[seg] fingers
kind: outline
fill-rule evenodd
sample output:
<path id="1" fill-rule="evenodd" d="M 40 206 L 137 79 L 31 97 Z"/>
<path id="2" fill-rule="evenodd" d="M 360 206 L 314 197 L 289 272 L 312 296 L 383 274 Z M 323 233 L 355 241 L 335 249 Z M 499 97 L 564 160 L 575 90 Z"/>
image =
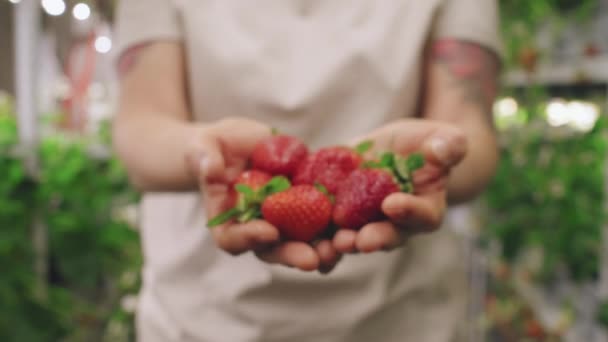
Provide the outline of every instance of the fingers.
<path id="1" fill-rule="evenodd" d="M 356 240 L 356 247 L 360 252 L 369 253 L 384 250 L 389 250 L 400 246 L 405 240 L 405 236 L 401 230 L 391 223 L 387 221 L 371 223 L 361 228 Z"/>
<path id="2" fill-rule="evenodd" d="M 337 231 L 333 239 L 332 243 L 334 247 L 338 252 L 343 254 L 352 253 L 356 252 L 356 246 L 357 232 L 353 230 L 346 229 L 342 229 Z"/>
<path id="3" fill-rule="evenodd" d="M 409 233 L 430 232 L 438 228 L 443 218 L 446 206 L 445 201 L 445 191 L 433 193 L 420 196 L 403 193 L 394 193 L 385 198 L 382 204 L 382 210 L 393 223 Z"/>
<path id="4" fill-rule="evenodd" d="M 440 165 L 444 168 L 449 168 L 459 163 L 465 157 L 467 150 L 467 140 L 465 134 L 457 127 L 451 124 L 437 121 L 414 119 L 404 119 L 386 125 L 372 132 L 366 136 L 359 138 L 352 142 L 352 145 L 356 145 L 359 141 L 370 140 L 374 141 L 374 145 L 371 152 L 380 152 L 389 150 L 401 154 L 408 154 L 416 152 L 422 152 L 427 160 L 432 164 Z"/>
<path id="5" fill-rule="evenodd" d="M 422 147 L 422 151 L 426 158 L 432 163 L 443 166 L 445 168 L 450 168 L 458 164 L 465 156 L 468 148 L 466 136 L 464 134 L 460 129 L 450 126 L 445 125 L 437 128 L 435 132 L 430 137 L 426 139 Z"/>
<path id="6" fill-rule="evenodd" d="M 225 182 L 225 174 L 226 162 L 222 152 L 221 147 L 217 139 L 209 134 L 205 128 L 200 135 L 194 138 L 189 149 L 189 152 L 186 157 L 186 162 L 194 177 L 202 187 L 205 184 Z"/>
<path id="7" fill-rule="evenodd" d="M 319 272 L 325 274 L 330 272 L 335 267 L 337 263 L 341 258 L 341 254 L 337 252 L 333 245 L 331 241 L 327 240 L 323 240 L 316 244 L 315 249 L 319 257 L 320 261 Z"/>
<path id="8" fill-rule="evenodd" d="M 227 169 L 227 164 L 239 164 L 243 166 L 257 143 L 271 135 L 271 129 L 267 126 L 253 120 L 238 118 L 240 119 L 226 119 L 198 127 L 190 143 L 189 153 L 186 157 L 189 167 L 201 184 L 228 182 L 230 173 Z"/>
<path id="9" fill-rule="evenodd" d="M 217 122 L 211 125 L 209 129 L 210 134 L 218 138 L 220 144 L 223 149 L 233 155 L 241 157 L 249 157 L 257 143 L 266 138 L 272 136 L 272 131 L 270 127 L 253 120 L 241 118 L 236 119 L 228 118 Z"/>
<path id="10" fill-rule="evenodd" d="M 411 236 L 418 233 L 432 232 L 439 228 L 445 211 L 445 193 L 441 191 L 420 196 L 403 193 L 392 194 L 385 199 L 381 207 L 390 220 L 367 224 L 358 231 L 342 229 L 337 232 L 332 242 L 335 249 L 338 253 L 369 253 L 384 250 L 389 250 L 399 247 Z"/>
<path id="11" fill-rule="evenodd" d="M 316 251 L 309 244 L 302 242 L 286 242 L 265 250 L 257 251 L 256 253 L 257 257 L 266 262 L 274 264 L 281 264 L 290 267 L 294 267 L 304 271 L 313 271 L 319 269 L 321 262 L 320 258 Z"/>
<path id="12" fill-rule="evenodd" d="M 242 224 L 227 224 L 213 228 L 211 231 L 217 245 L 220 248 L 231 254 L 236 255 L 251 250 L 260 249 L 278 242 L 279 240 L 279 232 L 275 227 L 262 220 L 255 220 Z"/>

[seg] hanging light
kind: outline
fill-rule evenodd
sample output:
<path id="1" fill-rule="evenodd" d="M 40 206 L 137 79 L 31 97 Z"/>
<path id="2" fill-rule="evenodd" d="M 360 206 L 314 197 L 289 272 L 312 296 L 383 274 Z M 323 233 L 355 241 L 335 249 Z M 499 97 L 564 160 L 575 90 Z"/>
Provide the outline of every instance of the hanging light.
<path id="1" fill-rule="evenodd" d="M 20 3 L 21 0 L 9 0 L 9 2 L 13 3 L 11 4 L 16 4 Z"/>
<path id="2" fill-rule="evenodd" d="M 569 122 L 569 111 L 567 102 L 561 99 L 555 99 L 550 101 L 546 108 L 546 114 L 547 120 L 550 125 L 555 127 L 559 126 L 563 126 Z"/>
<path id="3" fill-rule="evenodd" d="M 493 109 L 494 115 L 499 118 L 512 117 L 516 115 L 519 107 L 517 102 L 514 98 L 508 97 L 499 100 L 495 102 Z"/>
<path id="4" fill-rule="evenodd" d="M 85 20 L 89 18 L 91 14 L 91 10 L 90 6 L 84 3 L 78 3 L 73 7 L 72 12 L 73 15 L 75 19 L 80 20 Z"/>
<path id="5" fill-rule="evenodd" d="M 66 5 L 64 1 L 62 0 L 42 0 L 42 6 L 46 13 L 52 16 L 58 16 L 64 13 L 66 9 Z"/>
<path id="6" fill-rule="evenodd" d="M 107 36 L 102 36 L 104 35 L 97 37 L 95 41 L 95 47 L 96 51 L 103 54 L 107 53 L 111 50 L 112 46 L 112 42 L 110 38 Z"/>
<path id="7" fill-rule="evenodd" d="M 578 130 L 585 132 L 590 131 L 594 127 L 596 122 L 599 117 L 599 110 L 597 106 L 592 103 L 580 101 L 572 101 L 568 104 L 569 120 L 569 125 Z"/>

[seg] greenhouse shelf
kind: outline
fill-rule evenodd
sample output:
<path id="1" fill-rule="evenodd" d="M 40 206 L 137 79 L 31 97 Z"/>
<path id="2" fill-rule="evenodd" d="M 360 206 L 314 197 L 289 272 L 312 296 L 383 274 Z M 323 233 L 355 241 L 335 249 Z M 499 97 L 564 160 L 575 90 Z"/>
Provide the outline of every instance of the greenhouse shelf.
<path id="1" fill-rule="evenodd" d="M 600 56 L 593 58 L 587 58 L 579 62 L 573 63 L 545 64 L 541 64 L 532 75 L 524 70 L 516 70 L 505 75 L 503 81 L 507 86 L 516 87 L 527 86 L 532 84 L 543 85 L 575 85 L 583 83 L 593 83 L 608 84 L 608 56 Z"/>

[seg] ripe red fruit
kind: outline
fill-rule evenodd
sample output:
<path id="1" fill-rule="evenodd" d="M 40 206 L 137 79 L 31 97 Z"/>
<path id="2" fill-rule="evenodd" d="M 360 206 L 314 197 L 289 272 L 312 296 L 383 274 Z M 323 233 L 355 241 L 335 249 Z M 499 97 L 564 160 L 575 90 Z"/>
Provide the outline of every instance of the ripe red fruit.
<path id="1" fill-rule="evenodd" d="M 233 183 L 233 185 L 230 190 L 230 195 L 231 201 L 233 205 L 237 203 L 239 194 L 234 187 L 238 184 L 242 185 L 246 185 L 254 191 L 258 190 L 268 183 L 272 178 L 270 174 L 262 171 L 256 170 L 248 170 L 241 173 L 237 179 Z"/>
<path id="2" fill-rule="evenodd" d="M 263 186 L 269 181 L 271 180 L 272 176 L 268 173 L 262 171 L 256 170 L 248 170 L 241 173 L 234 183 L 236 184 L 240 184 L 249 186 L 252 190 L 257 190 Z"/>
<path id="3" fill-rule="evenodd" d="M 330 193 L 335 194 L 343 181 L 347 178 L 349 174 L 360 166 L 362 159 L 359 154 L 350 148 L 337 146 L 339 147 L 330 147 L 321 149 L 307 157 L 305 161 L 298 167 L 293 177 L 293 183 L 297 185 L 300 184 L 307 184 L 311 185 L 320 184 L 327 188 Z"/>
<path id="4" fill-rule="evenodd" d="M 332 214 L 332 204 L 327 195 L 313 186 L 309 185 L 299 185 L 282 192 L 276 193 L 266 198 L 262 205 L 262 214 L 265 220 L 274 225 L 280 232 L 283 236 L 289 240 L 308 242 L 312 240 L 328 227 Z"/>
<path id="5" fill-rule="evenodd" d="M 251 157 L 252 165 L 254 169 L 258 169 L 269 173 L 272 175 L 281 175 L 291 177 L 301 162 L 305 159 L 308 154 L 308 148 L 302 141 L 295 137 L 284 135 L 276 135 L 259 143 L 255 147 Z"/>
<path id="6" fill-rule="evenodd" d="M 398 183 L 391 172 L 381 169 L 360 169 L 351 173 L 347 179 L 341 184 L 336 195 L 333 216 L 334 221 L 340 228 L 354 229 L 358 229 L 368 223 L 381 220 L 384 216 L 381 206 L 384 199 L 390 194 L 401 191 L 400 187 Z"/>

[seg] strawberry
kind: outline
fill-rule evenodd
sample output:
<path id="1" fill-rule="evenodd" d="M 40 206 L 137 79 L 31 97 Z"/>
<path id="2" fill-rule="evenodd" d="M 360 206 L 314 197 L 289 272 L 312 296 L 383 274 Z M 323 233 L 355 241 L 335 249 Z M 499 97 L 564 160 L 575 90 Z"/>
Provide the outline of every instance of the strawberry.
<path id="1" fill-rule="evenodd" d="M 248 170 L 241 173 L 234 182 L 232 187 L 230 197 L 232 198 L 231 202 L 236 204 L 239 198 L 239 193 L 236 188 L 236 185 L 244 185 L 250 188 L 254 191 L 258 190 L 268 183 L 272 178 L 272 176 L 265 172 L 257 170 Z"/>
<path id="2" fill-rule="evenodd" d="M 291 177 L 299 165 L 308 155 L 308 149 L 304 143 L 295 137 L 284 135 L 275 135 L 257 144 L 254 149 L 251 158 L 252 165 L 254 169 L 258 169 L 269 173 L 273 175 L 282 175 L 287 177 Z"/>
<path id="3" fill-rule="evenodd" d="M 330 198 L 322 191 L 311 185 L 299 185 L 282 192 L 276 193 L 266 198 L 262 205 L 262 212 L 264 219 L 275 226 L 286 239 L 298 241 L 307 242 L 312 240 L 327 228 L 331 220 L 332 212 L 332 204 Z"/>
<path id="4" fill-rule="evenodd" d="M 385 153 L 379 162 L 366 163 L 365 168 L 353 171 L 340 186 L 336 194 L 333 215 L 333 220 L 339 227 L 350 229 L 358 229 L 368 223 L 381 220 L 385 217 L 381 208 L 383 200 L 390 194 L 401 191 L 408 192 L 413 192 L 412 175 L 413 171 L 423 166 L 424 161 L 420 155 L 413 155 L 406 159 L 398 157 L 391 153 Z"/>
<path id="5" fill-rule="evenodd" d="M 336 146 L 338 147 L 330 147 L 321 149 L 314 153 L 309 155 L 304 162 L 300 164 L 293 177 L 293 182 L 295 185 L 306 184 L 312 185 L 319 184 L 323 185 L 332 194 L 336 193 L 340 185 L 348 176 L 353 171 L 359 167 L 362 161 L 362 157 L 354 150 L 346 147 Z"/>
<path id="6" fill-rule="evenodd" d="M 340 187 L 336 196 L 336 203 L 333 215 L 334 222 L 342 228 L 357 229 L 370 222 L 381 220 L 384 216 L 381 207 L 382 201 L 390 194 L 400 191 L 399 185 L 391 173 L 385 170 L 377 169 L 361 169 L 353 172 Z"/>
<path id="7" fill-rule="evenodd" d="M 235 219 L 239 222 L 246 222 L 255 218 L 261 218 L 261 207 L 262 203 L 268 196 L 288 189 L 291 185 L 288 179 L 282 176 L 273 177 L 268 181 L 264 183 L 264 180 L 269 176 L 261 171 L 251 171 L 242 173 L 233 186 L 236 193 L 231 195 L 234 206 L 212 218 L 208 221 L 207 226 L 210 228 L 223 224 L 231 220 Z"/>

